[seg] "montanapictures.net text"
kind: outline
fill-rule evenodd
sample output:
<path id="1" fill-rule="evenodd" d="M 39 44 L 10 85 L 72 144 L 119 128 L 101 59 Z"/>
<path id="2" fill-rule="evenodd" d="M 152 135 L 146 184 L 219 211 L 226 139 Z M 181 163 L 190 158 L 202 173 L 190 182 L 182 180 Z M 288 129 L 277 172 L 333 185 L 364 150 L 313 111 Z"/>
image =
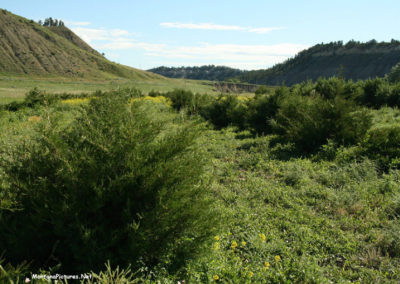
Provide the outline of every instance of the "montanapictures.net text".
<path id="1" fill-rule="evenodd" d="M 50 275 L 42 274 L 33 274 L 32 277 L 32 279 L 36 279 L 55 280 L 74 280 L 91 279 L 93 275 L 89 274 L 71 275 L 59 274 Z"/>

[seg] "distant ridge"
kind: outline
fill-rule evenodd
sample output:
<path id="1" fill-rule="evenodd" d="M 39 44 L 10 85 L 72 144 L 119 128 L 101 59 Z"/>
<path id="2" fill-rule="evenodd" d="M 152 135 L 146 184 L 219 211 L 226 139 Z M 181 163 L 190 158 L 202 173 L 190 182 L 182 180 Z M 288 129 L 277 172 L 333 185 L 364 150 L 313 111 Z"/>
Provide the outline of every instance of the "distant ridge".
<path id="1" fill-rule="evenodd" d="M 326 77 L 339 76 L 349 79 L 355 80 L 382 77 L 389 73 L 394 65 L 400 62 L 400 41 L 394 40 L 390 42 L 383 42 L 379 43 L 372 39 L 371 41 L 364 43 L 353 41 L 343 44 L 343 42 L 333 42 L 325 44 L 318 44 L 297 54 L 294 58 L 289 59 L 268 69 L 249 71 L 245 71 L 222 66 L 209 65 L 198 67 L 159 67 L 148 70 L 150 71 L 171 78 L 182 78 L 204 80 L 231 81 L 239 81 L 252 84 L 275 85 L 285 84 L 290 85 L 304 81 L 310 80 L 314 81 L 321 77 Z"/>
<path id="2" fill-rule="evenodd" d="M 400 61 L 400 41 L 394 40 L 390 42 L 383 42 L 379 43 L 374 40 L 364 43 L 349 41 L 346 45 L 342 41 L 325 44 L 318 44 L 308 49 L 301 52 L 294 57 L 269 69 L 252 71 L 246 72 L 239 77 L 241 81 L 257 84 L 279 85 L 283 83 L 290 85 L 304 81 L 311 80 L 316 80 L 321 77 L 325 77 L 340 76 L 349 79 L 355 80 L 382 77 L 391 71 L 392 67 Z"/>
<path id="3" fill-rule="evenodd" d="M 206 65 L 198 67 L 167 67 L 163 66 L 147 70 L 149 71 L 166 77 L 173 78 L 182 78 L 198 80 L 224 81 L 230 78 L 236 77 L 242 75 L 245 71 L 224 66 Z"/>
<path id="4" fill-rule="evenodd" d="M 120 77 L 131 79 L 139 79 L 143 80 L 148 79 L 162 78 L 161 76 L 148 72 L 111 62 L 91 47 L 65 26 L 43 26 L 33 21 L 13 14 L 0 8 L 0 74 L 23 74 L 31 76 L 55 76 L 80 78 L 101 79 Z"/>

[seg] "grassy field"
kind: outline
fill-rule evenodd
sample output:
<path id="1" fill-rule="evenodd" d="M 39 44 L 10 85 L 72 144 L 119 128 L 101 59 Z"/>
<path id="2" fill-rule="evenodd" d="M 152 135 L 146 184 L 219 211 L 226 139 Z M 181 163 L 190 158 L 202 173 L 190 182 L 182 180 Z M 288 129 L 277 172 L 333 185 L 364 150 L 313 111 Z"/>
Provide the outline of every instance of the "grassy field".
<path id="1" fill-rule="evenodd" d="M 251 98 L 222 96 L 197 96 L 190 92 L 181 90 L 145 97 L 141 94 L 127 90 L 98 94 L 94 98 L 70 98 L 66 100 L 45 100 L 40 91 L 16 111 L 2 111 L 0 118 L 0 142 L 2 153 L 0 163 L 0 225 L 6 228 L 0 235 L 0 251 L 6 251 L 0 258 L 0 281 L 22 279 L 41 269 L 42 274 L 92 271 L 93 281 L 84 283 L 126 283 L 192 283 L 398 283 L 400 279 L 400 176 L 399 149 L 400 145 L 399 108 L 382 105 L 375 108 L 366 108 L 347 98 L 344 106 L 340 91 L 354 84 L 334 79 L 287 89 L 282 87 L 273 94 L 255 96 Z M 316 89 L 324 90 L 324 97 L 303 94 Z M 274 123 L 266 124 L 266 114 L 274 115 Z M 323 130 L 327 136 L 316 144 Z M 363 103 L 363 96 L 358 93 L 356 99 Z M 372 122 L 364 129 L 363 120 Z M 397 86 L 389 86 L 395 95 Z"/>
<path id="2" fill-rule="evenodd" d="M 137 81 L 125 79 L 113 80 L 92 81 L 80 80 L 75 80 L 63 78 L 40 78 L 24 77 L 6 76 L 0 76 L 0 104 L 8 103 L 12 101 L 21 101 L 29 91 L 36 87 L 49 93 L 53 93 L 57 94 L 62 93 L 91 93 L 97 90 L 101 90 L 106 91 L 120 88 L 133 87 L 140 89 L 142 92 L 147 93 L 153 90 L 162 92 L 169 91 L 177 88 L 189 90 L 196 93 L 201 93 L 218 94 L 219 92 L 213 89 L 212 82 L 180 79 L 171 79 L 141 80 Z"/>

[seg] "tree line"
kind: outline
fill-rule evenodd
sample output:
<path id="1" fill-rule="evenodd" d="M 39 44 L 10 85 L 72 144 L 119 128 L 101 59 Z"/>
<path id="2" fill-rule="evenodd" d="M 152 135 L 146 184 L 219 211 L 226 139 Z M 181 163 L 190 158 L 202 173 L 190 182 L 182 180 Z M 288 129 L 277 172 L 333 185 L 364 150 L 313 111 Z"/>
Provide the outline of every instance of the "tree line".
<path id="1" fill-rule="evenodd" d="M 54 19 L 51 17 L 47 18 L 44 21 L 40 20 L 38 22 L 40 25 L 48 27 L 61 27 L 65 26 L 63 21 L 62 20 Z"/>

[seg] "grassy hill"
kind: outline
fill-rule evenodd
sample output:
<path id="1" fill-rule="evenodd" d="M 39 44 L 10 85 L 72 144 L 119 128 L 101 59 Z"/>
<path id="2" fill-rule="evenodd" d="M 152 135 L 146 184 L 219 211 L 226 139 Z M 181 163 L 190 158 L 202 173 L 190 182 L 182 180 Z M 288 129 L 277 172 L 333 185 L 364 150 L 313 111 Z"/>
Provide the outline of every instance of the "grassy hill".
<path id="1" fill-rule="evenodd" d="M 5 74 L 37 76 L 58 76 L 76 78 L 105 79 L 120 77 L 131 79 L 141 79 L 141 80 L 162 78 L 154 74 L 111 62 L 93 49 L 65 26 L 53 27 L 45 27 L 25 18 L 13 14 L 5 10 L 0 10 L 0 73 Z"/>
<path id="2" fill-rule="evenodd" d="M 346 44 L 342 42 L 334 42 L 326 44 L 319 44 L 301 52 L 294 57 L 269 69 L 252 71 L 243 74 L 239 76 L 240 80 L 251 83 L 260 84 L 278 85 L 284 83 L 290 85 L 308 80 L 315 80 L 321 77 L 342 76 L 347 79 L 358 80 L 385 76 L 396 63 L 400 62 L 400 41 L 383 42 L 379 43 L 373 40 L 366 43 L 362 43 L 351 41 Z"/>
<path id="3" fill-rule="evenodd" d="M 58 94 L 67 92 L 72 93 L 89 93 L 99 90 L 110 90 L 122 88 L 137 88 L 146 93 L 153 91 L 170 91 L 176 88 L 181 88 L 198 93 L 217 93 L 211 82 L 177 79 L 171 79 L 149 72 L 114 63 L 108 60 L 98 52 L 91 47 L 68 28 L 62 25 L 56 26 L 44 26 L 0 8 L 0 104 L 22 100 L 27 92 L 36 87 L 47 92 Z"/>

